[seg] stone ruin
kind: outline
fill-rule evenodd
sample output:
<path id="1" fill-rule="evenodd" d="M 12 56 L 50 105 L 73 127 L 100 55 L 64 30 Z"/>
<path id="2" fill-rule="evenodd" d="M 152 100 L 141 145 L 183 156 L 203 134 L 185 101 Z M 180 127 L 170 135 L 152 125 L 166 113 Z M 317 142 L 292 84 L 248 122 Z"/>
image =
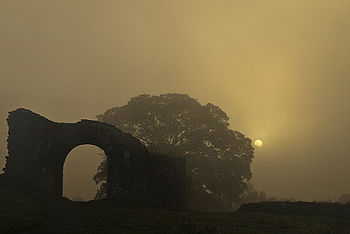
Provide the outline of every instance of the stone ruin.
<path id="1" fill-rule="evenodd" d="M 4 173 L 0 178 L 2 187 L 12 188 L 32 195 L 38 198 L 51 200 L 61 198 L 63 189 L 63 168 L 65 160 L 70 151 L 77 146 L 87 144 L 94 145 L 102 149 L 107 157 L 107 199 L 138 204 L 150 204 L 164 206 L 183 206 L 185 198 L 185 160 L 149 152 L 141 142 L 130 134 L 124 132 L 112 125 L 101 122 L 89 120 L 82 120 L 76 123 L 59 123 L 51 121 L 37 114 L 25 109 L 18 109 L 9 113 L 8 120 L 9 131 L 8 140 L 8 156 L 6 156 L 6 165 L 4 169 Z"/>

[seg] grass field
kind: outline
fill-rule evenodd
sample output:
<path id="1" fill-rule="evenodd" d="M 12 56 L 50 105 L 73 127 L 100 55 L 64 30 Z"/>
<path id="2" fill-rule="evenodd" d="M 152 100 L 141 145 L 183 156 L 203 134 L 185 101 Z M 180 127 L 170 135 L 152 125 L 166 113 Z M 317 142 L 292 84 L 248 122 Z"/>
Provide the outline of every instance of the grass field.
<path id="1" fill-rule="evenodd" d="M 106 203 L 91 202 L 89 203 L 80 203 L 79 207 L 84 215 L 85 225 L 79 233 L 163 233 L 175 234 L 200 233 L 216 234 L 223 233 L 302 233 L 308 234 L 317 233 L 350 233 L 350 220 L 329 217 L 325 217 L 294 215 L 283 215 L 274 213 L 250 212 L 213 213 L 186 211 L 147 209 L 130 209 L 113 207 L 113 205 Z"/>
<path id="2" fill-rule="evenodd" d="M 126 233 L 179 234 L 205 233 L 210 234 L 233 233 L 245 233 L 249 234 L 262 233 L 277 234 L 291 233 L 320 234 L 325 233 L 329 234 L 350 233 L 350 220 L 345 218 L 340 218 L 312 215 L 308 215 L 296 214 L 292 215 L 286 214 L 278 214 L 278 211 L 268 212 L 240 211 L 228 213 L 219 213 L 199 212 L 184 210 L 169 210 L 142 208 L 130 208 L 122 207 L 112 202 L 106 201 L 72 202 L 66 200 L 57 204 L 63 212 L 62 219 L 79 220 L 80 224 L 75 226 L 71 233 Z M 18 233 L 30 230 L 34 230 L 32 233 L 39 227 L 50 221 L 52 215 L 55 211 L 49 210 L 50 204 L 44 202 L 36 201 L 24 195 L 7 191 L 0 191 L 0 233 Z M 70 211 L 64 212 L 64 206 L 69 203 L 70 208 L 75 210 L 79 217 L 72 217 Z M 54 225 L 61 225 L 55 219 Z M 51 228 L 58 230 L 58 227 L 51 226 Z"/>
<path id="3" fill-rule="evenodd" d="M 33 229 L 42 226 L 46 222 L 47 218 L 47 214 L 46 203 L 34 200 L 29 197 L 22 194 L 7 190 L 0 190 L 0 233 L 19 233 Z"/>

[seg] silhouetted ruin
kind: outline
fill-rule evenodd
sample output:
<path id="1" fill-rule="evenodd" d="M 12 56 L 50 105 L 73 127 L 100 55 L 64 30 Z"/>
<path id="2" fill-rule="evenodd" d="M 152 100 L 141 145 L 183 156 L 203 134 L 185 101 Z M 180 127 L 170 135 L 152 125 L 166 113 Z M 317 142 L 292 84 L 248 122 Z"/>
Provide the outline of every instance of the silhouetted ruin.
<path id="1" fill-rule="evenodd" d="M 37 114 L 25 109 L 18 109 L 9 113 L 8 122 L 9 129 L 8 144 L 8 154 L 4 174 L 1 179 L 2 186 L 13 188 L 40 198 L 49 199 L 62 198 L 62 190 L 63 168 L 66 157 L 72 149 L 80 145 L 88 144 L 100 147 L 105 153 L 107 157 L 107 198 L 125 202 L 161 205 L 166 206 L 183 206 L 185 197 L 185 160 L 166 156 L 149 152 L 141 142 L 130 134 L 124 132 L 112 125 L 96 121 L 82 120 L 76 123 L 59 123 L 51 121 Z"/>

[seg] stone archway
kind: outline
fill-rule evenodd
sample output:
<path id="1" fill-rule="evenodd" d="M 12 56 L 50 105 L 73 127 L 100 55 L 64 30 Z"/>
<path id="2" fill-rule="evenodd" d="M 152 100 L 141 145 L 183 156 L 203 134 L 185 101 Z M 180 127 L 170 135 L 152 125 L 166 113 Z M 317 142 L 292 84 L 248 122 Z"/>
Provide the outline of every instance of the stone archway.
<path id="1" fill-rule="evenodd" d="M 77 146 L 87 144 L 94 145 L 102 149 L 107 157 L 107 198 L 123 201 L 143 202 L 166 204 L 183 204 L 185 193 L 185 163 L 184 159 L 173 158 L 149 152 L 141 142 L 130 134 L 124 132 L 110 124 L 89 120 L 82 120 L 76 123 L 59 123 L 51 121 L 26 109 L 18 109 L 9 113 L 8 122 L 9 129 L 8 144 L 9 157 L 7 156 L 4 179 L 6 185 L 42 198 L 55 199 L 62 197 L 62 189 L 63 167 L 65 159 L 70 151 Z"/>

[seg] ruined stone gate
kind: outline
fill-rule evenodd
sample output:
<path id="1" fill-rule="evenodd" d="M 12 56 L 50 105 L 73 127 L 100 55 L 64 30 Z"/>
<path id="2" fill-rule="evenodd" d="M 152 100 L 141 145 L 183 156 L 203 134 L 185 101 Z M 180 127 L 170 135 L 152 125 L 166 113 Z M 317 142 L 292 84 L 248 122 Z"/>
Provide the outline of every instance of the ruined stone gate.
<path id="1" fill-rule="evenodd" d="M 51 121 L 37 114 L 25 109 L 18 109 L 9 113 L 8 120 L 9 131 L 8 142 L 8 155 L 6 159 L 6 165 L 1 180 L 2 186 L 13 188 L 33 195 L 40 198 L 49 199 L 62 198 L 63 176 L 63 168 L 66 157 L 72 149 L 80 145 L 88 144 L 97 146 L 103 150 L 107 157 L 107 198 L 122 201 L 163 205 L 183 205 L 185 197 L 185 160 L 166 156 L 155 153 L 150 153 L 142 143 L 130 134 L 124 132 L 110 124 L 89 120 L 82 120 L 76 123 L 59 123 Z"/>

